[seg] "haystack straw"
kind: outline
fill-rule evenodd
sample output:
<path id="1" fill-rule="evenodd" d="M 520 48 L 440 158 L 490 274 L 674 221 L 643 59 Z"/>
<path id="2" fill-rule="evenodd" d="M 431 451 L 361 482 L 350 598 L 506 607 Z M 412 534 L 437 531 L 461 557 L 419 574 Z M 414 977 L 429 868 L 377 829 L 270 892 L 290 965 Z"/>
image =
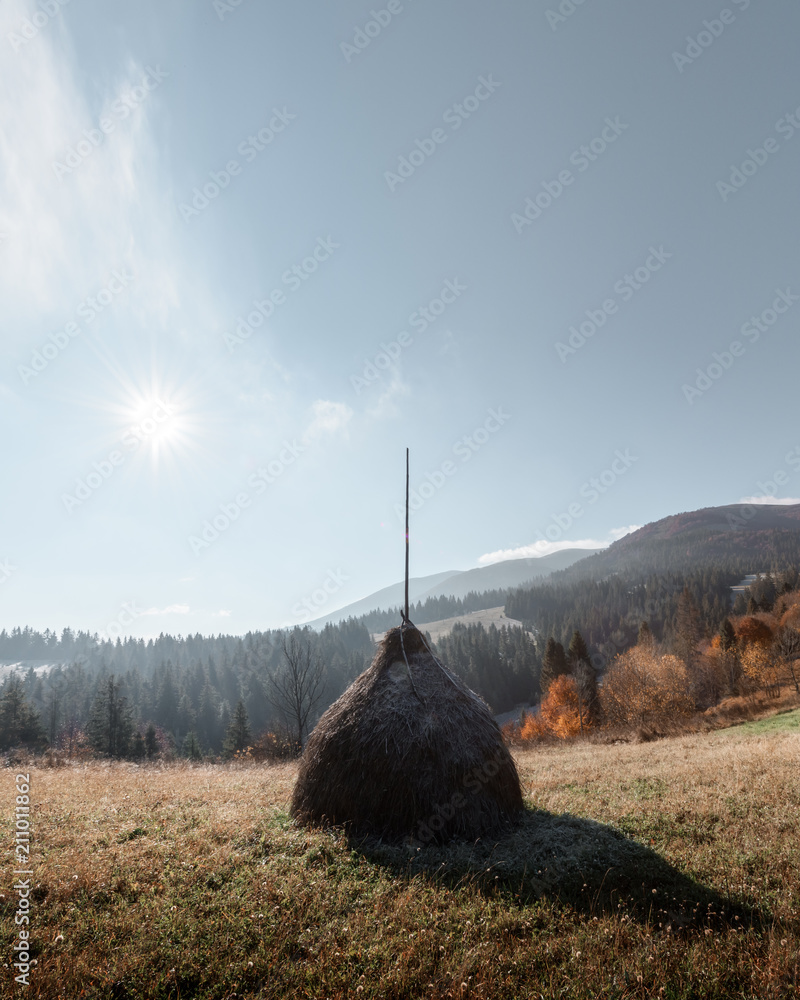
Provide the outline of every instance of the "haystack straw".
<path id="1" fill-rule="evenodd" d="M 410 837 L 426 842 L 464 838 L 472 840 L 496 832 L 516 819 L 522 810 L 522 795 L 517 770 L 487 705 L 433 656 L 420 632 L 409 622 L 387 632 L 371 665 L 324 714 L 310 737 L 303 754 L 290 812 L 301 825 L 344 825 L 352 835 L 374 835 L 393 840 Z"/>

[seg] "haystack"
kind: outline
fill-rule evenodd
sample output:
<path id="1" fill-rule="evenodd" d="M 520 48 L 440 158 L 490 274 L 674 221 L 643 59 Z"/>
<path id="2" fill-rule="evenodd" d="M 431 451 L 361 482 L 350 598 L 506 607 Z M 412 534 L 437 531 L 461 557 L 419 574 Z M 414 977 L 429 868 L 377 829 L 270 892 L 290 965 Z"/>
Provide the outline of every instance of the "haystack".
<path id="1" fill-rule="evenodd" d="M 420 632 L 409 622 L 387 632 L 371 665 L 323 715 L 304 748 L 290 812 L 301 825 L 344 825 L 352 835 L 375 835 L 392 840 L 410 837 L 426 842 L 464 838 L 472 840 L 494 833 L 517 818 L 523 807 L 517 770 L 487 705 L 433 655 Z"/>

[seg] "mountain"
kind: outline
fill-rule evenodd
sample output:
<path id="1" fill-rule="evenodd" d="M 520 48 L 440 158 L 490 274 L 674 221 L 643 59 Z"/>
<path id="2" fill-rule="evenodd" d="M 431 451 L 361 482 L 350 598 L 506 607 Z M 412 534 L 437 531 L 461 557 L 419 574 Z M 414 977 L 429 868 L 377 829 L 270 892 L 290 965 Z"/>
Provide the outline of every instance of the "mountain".
<path id="1" fill-rule="evenodd" d="M 756 609 L 770 610 L 781 593 L 800 586 L 800 505 L 743 505 L 739 504 L 675 514 L 649 524 L 612 544 L 606 549 L 545 580 L 510 592 L 503 607 L 506 615 L 536 628 L 538 632 L 566 645 L 578 628 L 600 667 L 636 642 L 641 621 L 647 621 L 656 640 L 674 643 L 683 593 L 687 594 L 701 631 L 707 638 L 716 632 L 727 615 L 744 612 L 752 597 Z M 753 580 L 746 602 L 733 589 L 751 574 L 765 574 L 763 579 Z"/>
<path id="2" fill-rule="evenodd" d="M 461 572 L 452 577 L 444 583 L 434 587 L 418 599 L 423 601 L 429 597 L 452 596 L 457 598 L 464 597 L 471 592 L 479 593 L 489 590 L 516 587 L 568 567 L 601 550 L 570 549 L 535 558 L 510 560 Z"/>
<path id="3" fill-rule="evenodd" d="M 748 505 L 736 504 L 671 515 L 646 525 L 569 569 L 559 577 L 560 581 L 571 582 L 583 579 L 601 579 L 614 575 L 656 574 L 670 572 L 693 571 L 705 566 L 741 565 L 745 572 L 765 572 L 775 563 L 796 562 L 800 553 L 800 505 Z"/>
<path id="4" fill-rule="evenodd" d="M 568 549 L 537 558 L 510 560 L 464 571 L 454 571 L 409 580 L 409 601 L 414 603 L 437 597 L 464 597 L 471 592 L 480 593 L 490 590 L 500 590 L 518 587 L 568 567 L 598 550 Z M 308 623 L 312 628 L 321 628 L 330 623 L 335 623 L 350 617 L 359 617 L 375 610 L 401 607 L 404 600 L 404 583 L 400 582 L 385 588 L 325 616 Z"/>

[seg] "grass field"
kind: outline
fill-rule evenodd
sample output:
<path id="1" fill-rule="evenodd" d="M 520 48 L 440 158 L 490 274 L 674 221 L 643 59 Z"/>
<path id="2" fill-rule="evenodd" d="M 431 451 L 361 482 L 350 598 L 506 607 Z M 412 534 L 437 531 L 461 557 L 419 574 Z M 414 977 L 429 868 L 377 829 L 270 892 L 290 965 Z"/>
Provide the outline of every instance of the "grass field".
<path id="1" fill-rule="evenodd" d="M 800 984 L 800 733 L 795 712 L 759 724 L 645 744 L 556 746 L 516 753 L 529 807 L 520 827 L 495 843 L 459 844 L 447 848 L 353 844 L 339 833 L 297 830 L 286 815 L 296 766 L 139 766 L 123 764 L 30 769 L 33 816 L 32 972 L 28 989 L 14 984 L 11 964 L 16 899 L 11 852 L 15 769 L 3 770 L 1 904 L 4 958 L 2 997 L 215 998 L 573 997 L 758 998 L 797 997 Z"/>

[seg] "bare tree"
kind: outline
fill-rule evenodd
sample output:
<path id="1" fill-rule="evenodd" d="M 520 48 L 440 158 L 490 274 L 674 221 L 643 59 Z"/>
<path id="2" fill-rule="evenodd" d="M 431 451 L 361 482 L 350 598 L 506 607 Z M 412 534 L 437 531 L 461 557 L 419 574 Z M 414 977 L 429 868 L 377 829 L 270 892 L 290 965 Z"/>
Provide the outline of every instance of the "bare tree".
<path id="1" fill-rule="evenodd" d="M 784 626 L 775 637 L 774 649 L 781 661 L 788 670 L 797 693 L 800 694 L 800 673 L 798 669 L 800 657 L 800 633 L 790 626 Z"/>
<path id="2" fill-rule="evenodd" d="M 308 722 L 322 695 L 325 669 L 322 660 L 313 650 L 309 639 L 301 637 L 298 630 L 293 630 L 288 636 L 281 634 L 281 644 L 285 662 L 283 668 L 271 674 L 268 683 L 267 695 L 270 702 L 281 714 L 298 747 L 302 747 L 304 738 L 307 734 Z"/>

